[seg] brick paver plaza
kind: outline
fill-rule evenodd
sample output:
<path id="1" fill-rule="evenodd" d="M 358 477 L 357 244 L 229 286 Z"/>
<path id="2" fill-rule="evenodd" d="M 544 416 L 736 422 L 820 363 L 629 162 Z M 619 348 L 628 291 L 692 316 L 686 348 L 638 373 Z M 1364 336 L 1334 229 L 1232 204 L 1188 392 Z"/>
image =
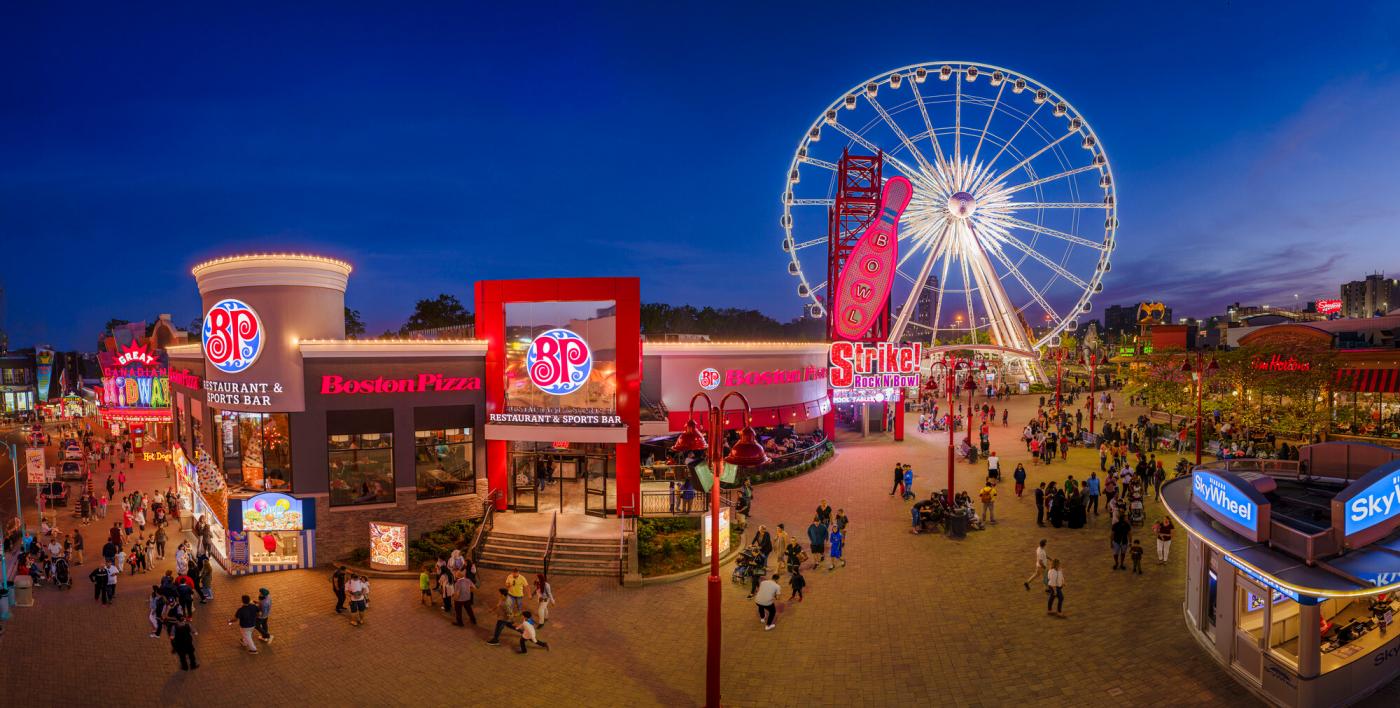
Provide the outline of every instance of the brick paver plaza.
<path id="1" fill-rule="evenodd" d="M 1111 571 L 1106 515 L 1080 530 L 1036 528 L 1030 488 L 1043 479 L 1086 478 L 1098 455 L 1075 449 L 1068 464 L 1032 468 L 1026 499 L 1015 499 L 1008 481 L 1016 463 L 1029 460 L 1018 435 L 1035 402 L 1026 396 L 1012 403 L 1011 426 L 993 430 L 1006 480 L 997 504 L 998 525 L 960 541 L 908 534 L 908 504 L 887 495 L 895 461 L 914 463 L 919 496 L 944 486 L 946 435 L 911 434 L 905 443 L 850 443 L 819 471 L 757 488 L 753 520 L 802 534 L 820 498 L 851 517 L 846 569 L 810 571 L 806 602 L 782 606 L 776 630 L 765 633 L 743 588 L 724 579 L 724 703 L 731 705 L 1253 705 L 1258 703 L 1199 648 L 1184 628 L 1181 610 L 1186 542 L 1179 532 L 1167 567 L 1155 564 L 1149 535 L 1144 576 Z M 554 578 L 560 603 L 541 635 L 553 648 L 519 657 L 509 646 L 485 646 L 491 613 L 487 598 L 502 574 L 484 570 L 486 592 L 477 594 L 482 629 L 454 628 L 441 612 L 421 607 L 415 582 L 375 580 L 367 625 L 355 629 L 334 612 L 327 571 L 296 571 L 235 578 L 216 574 L 215 601 L 196 614 L 200 670 L 182 673 L 165 640 L 148 639 L 147 596 L 158 573 L 122 578 L 113 608 L 93 603 L 88 560 L 71 591 L 39 588 L 34 607 L 17 609 L 0 646 L 0 677 L 16 705 L 165 704 L 212 706 L 345 705 L 693 705 L 703 701 L 705 641 L 705 577 L 631 590 L 603 578 Z M 226 627 L 241 593 L 255 594 L 260 586 L 272 590 L 274 642 L 254 657 L 239 650 L 236 630 Z M 1047 617 L 1042 592 L 1020 585 L 1033 569 L 1033 547 L 1042 536 L 1065 566 L 1067 619 Z M 959 488 L 975 492 L 986 467 L 959 464 Z M 140 470 L 135 487 L 166 486 L 162 471 Z M 100 554 L 102 525 L 87 532 L 89 559 Z M 1394 684 L 1368 704 L 1393 706 L 1398 694 Z M 1148 519 L 1161 515 L 1160 505 L 1148 501 Z"/>

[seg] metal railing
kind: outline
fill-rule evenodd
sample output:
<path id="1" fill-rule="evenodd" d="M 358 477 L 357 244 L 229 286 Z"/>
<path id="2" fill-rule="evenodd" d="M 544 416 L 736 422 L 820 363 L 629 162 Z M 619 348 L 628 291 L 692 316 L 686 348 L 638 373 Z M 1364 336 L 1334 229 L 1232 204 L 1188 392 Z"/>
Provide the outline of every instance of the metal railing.
<path id="1" fill-rule="evenodd" d="M 558 512 L 554 511 L 550 529 L 542 562 L 542 570 L 545 577 L 549 578 L 549 571 L 557 535 L 557 530 Z"/>
<path id="2" fill-rule="evenodd" d="M 1299 473 L 1300 465 L 1298 461 L 1263 458 L 1236 458 L 1203 462 L 1200 467 L 1210 469 L 1234 472 L 1258 472 L 1275 476 L 1297 477 Z"/>
<path id="3" fill-rule="evenodd" d="M 485 510 L 468 551 L 468 555 L 474 564 L 479 563 L 487 536 L 493 527 L 494 518 L 495 502 L 504 496 L 502 490 L 496 490 L 488 494 L 485 503 Z"/>
<path id="4" fill-rule="evenodd" d="M 710 512 L 710 494 L 699 489 L 693 489 L 693 497 L 686 501 L 682 488 L 677 487 L 671 490 L 641 490 L 640 505 L 637 516 L 645 517 L 672 516 L 695 516 Z M 733 507 L 737 489 L 721 489 L 721 504 Z"/>

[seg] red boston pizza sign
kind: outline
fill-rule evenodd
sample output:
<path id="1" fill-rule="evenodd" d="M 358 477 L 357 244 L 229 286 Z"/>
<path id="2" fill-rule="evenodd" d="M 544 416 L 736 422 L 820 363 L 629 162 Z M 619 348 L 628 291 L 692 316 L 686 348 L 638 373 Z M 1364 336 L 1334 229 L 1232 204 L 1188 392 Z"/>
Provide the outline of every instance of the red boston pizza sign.
<path id="1" fill-rule="evenodd" d="M 350 379 L 337 375 L 323 375 L 320 392 L 323 395 L 354 394 L 375 394 L 396 393 L 473 391 L 482 389 L 481 379 L 477 377 L 456 377 L 439 374 L 422 373 L 415 377 L 401 378 L 386 378 L 382 376 L 371 379 Z"/>

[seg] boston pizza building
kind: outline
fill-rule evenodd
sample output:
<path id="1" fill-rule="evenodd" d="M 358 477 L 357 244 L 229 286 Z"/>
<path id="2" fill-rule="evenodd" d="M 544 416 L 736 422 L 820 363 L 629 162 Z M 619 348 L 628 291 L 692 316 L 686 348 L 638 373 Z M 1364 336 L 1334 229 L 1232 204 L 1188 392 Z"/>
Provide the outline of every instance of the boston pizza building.
<path id="1" fill-rule="evenodd" d="M 400 552 L 380 564 L 402 563 L 406 541 L 457 519 L 478 517 L 488 503 L 502 513 L 610 517 L 673 512 L 669 501 L 686 481 L 686 461 L 668 458 L 669 437 L 684 427 L 692 394 L 742 392 L 752 405 L 752 422 L 775 452 L 827 443 L 834 420 L 827 385 L 828 346 L 820 343 L 644 343 L 639 330 L 639 281 L 633 277 L 477 282 L 475 339 L 348 340 L 344 331 L 345 294 L 353 268 L 342 261 L 307 255 L 249 255 L 212 260 L 192 269 L 206 315 L 190 344 L 169 347 L 173 452 L 186 505 L 211 525 L 218 558 L 236 574 L 334 563 L 365 547 Z M 727 428 L 744 424 L 738 412 L 730 412 Z"/>

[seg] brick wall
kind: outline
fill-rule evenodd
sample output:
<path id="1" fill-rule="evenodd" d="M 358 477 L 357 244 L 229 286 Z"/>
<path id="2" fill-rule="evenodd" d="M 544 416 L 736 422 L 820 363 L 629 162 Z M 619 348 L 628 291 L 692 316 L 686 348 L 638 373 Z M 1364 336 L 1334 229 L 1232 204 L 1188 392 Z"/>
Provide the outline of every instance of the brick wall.
<path id="1" fill-rule="evenodd" d="M 316 496 L 316 557 L 319 565 L 330 565 L 348 556 L 356 548 L 369 546 L 369 525 L 371 521 L 408 524 L 408 539 L 413 540 L 454 520 L 480 518 L 484 512 L 484 499 L 476 494 L 453 497 L 448 500 L 429 500 L 420 504 L 413 489 L 397 491 L 397 505 L 393 507 L 358 509 L 342 507 L 332 511 L 327 496 Z"/>

